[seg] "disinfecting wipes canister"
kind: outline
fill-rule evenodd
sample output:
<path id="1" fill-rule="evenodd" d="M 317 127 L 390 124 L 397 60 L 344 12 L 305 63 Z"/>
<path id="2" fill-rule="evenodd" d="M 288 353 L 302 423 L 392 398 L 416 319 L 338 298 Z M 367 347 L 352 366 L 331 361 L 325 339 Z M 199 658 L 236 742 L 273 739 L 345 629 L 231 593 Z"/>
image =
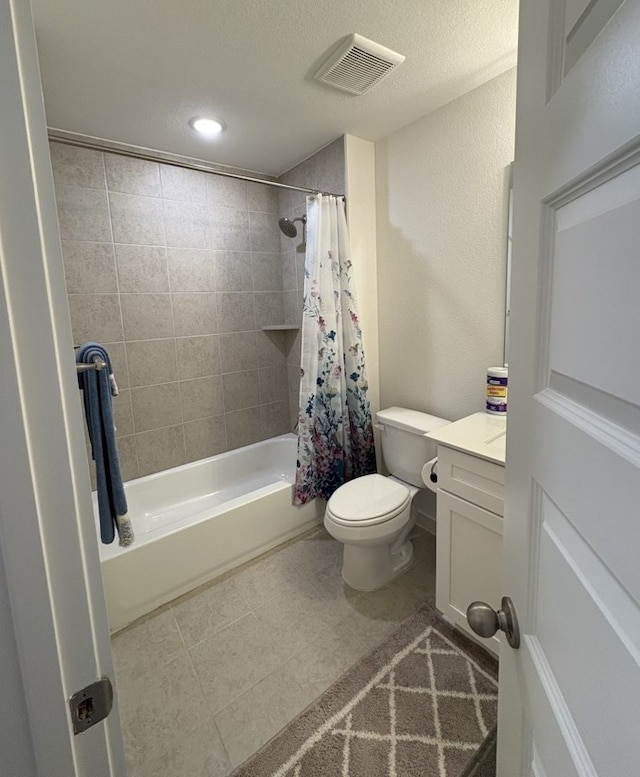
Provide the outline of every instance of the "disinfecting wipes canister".
<path id="1" fill-rule="evenodd" d="M 493 367 L 487 369 L 486 392 L 486 412 L 491 414 L 502 415 L 506 415 L 507 411 L 508 367 Z"/>

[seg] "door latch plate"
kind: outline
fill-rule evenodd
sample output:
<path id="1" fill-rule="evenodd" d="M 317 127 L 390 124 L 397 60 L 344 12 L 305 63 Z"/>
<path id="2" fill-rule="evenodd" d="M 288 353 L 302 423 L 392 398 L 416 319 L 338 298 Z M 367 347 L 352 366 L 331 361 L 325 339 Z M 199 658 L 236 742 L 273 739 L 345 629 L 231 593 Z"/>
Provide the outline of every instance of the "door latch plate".
<path id="1" fill-rule="evenodd" d="M 113 688 L 110 679 L 105 677 L 85 687 L 71 696 L 69 702 L 74 734 L 80 734 L 104 719 L 110 714 L 113 704 Z"/>

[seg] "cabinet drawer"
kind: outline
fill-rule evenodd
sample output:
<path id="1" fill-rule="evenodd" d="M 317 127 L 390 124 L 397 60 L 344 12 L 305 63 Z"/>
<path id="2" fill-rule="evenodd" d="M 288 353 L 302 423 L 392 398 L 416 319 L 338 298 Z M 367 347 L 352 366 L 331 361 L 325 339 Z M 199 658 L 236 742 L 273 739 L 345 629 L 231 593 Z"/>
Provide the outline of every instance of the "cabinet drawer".
<path id="1" fill-rule="evenodd" d="M 438 488 L 458 496 L 499 515 L 503 515 L 504 491 L 504 466 L 440 445 L 438 449 Z"/>

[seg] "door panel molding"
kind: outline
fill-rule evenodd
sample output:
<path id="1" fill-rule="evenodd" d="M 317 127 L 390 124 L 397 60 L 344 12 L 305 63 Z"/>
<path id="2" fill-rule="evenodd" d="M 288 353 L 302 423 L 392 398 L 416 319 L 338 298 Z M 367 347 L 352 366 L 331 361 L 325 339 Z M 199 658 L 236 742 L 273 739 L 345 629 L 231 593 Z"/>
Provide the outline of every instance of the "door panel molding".
<path id="1" fill-rule="evenodd" d="M 589 755 L 542 648 L 536 636 L 525 635 L 524 640 L 528 646 L 523 658 L 523 670 L 526 683 L 531 694 L 538 697 L 536 707 L 540 721 L 532 721 L 538 731 L 544 731 L 545 736 L 533 741 L 532 752 L 537 754 L 539 767 L 546 771 L 542 765 L 545 761 L 545 752 L 553 752 L 555 758 L 561 758 L 561 763 L 554 759 L 554 774 L 562 774 L 562 777 L 599 777 Z M 555 721 L 555 726 L 545 725 L 545 721 Z"/>

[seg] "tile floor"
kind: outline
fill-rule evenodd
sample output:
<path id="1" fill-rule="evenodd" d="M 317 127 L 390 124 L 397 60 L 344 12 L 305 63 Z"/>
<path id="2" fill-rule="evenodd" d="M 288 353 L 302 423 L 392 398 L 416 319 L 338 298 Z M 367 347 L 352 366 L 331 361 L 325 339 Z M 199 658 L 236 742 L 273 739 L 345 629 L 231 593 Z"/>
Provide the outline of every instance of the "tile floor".
<path id="1" fill-rule="evenodd" d="M 342 546 L 320 528 L 164 606 L 113 636 L 112 643 L 125 749 L 130 777 L 225 777 L 305 708 L 361 657 L 372 650 L 425 600 L 433 604 L 435 585 L 435 537 L 418 529 L 414 542 L 415 562 L 406 573 L 375 593 L 361 593 L 347 587 L 341 579 Z"/>

